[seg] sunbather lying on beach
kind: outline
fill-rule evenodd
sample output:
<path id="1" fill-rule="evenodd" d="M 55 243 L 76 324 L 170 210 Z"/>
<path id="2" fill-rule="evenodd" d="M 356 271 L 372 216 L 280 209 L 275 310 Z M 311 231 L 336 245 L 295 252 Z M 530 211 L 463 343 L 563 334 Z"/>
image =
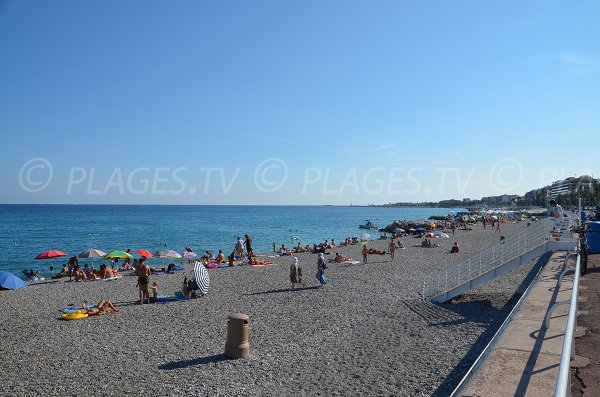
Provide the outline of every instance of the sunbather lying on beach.
<path id="1" fill-rule="evenodd" d="M 345 256 L 338 253 L 336 253 L 335 256 L 335 262 L 340 263 L 348 261 L 349 261 L 353 258 Z"/>
<path id="2" fill-rule="evenodd" d="M 82 312 L 88 314 L 88 316 L 101 315 L 113 313 L 119 311 L 113 304 L 112 302 L 108 300 L 103 299 L 93 308 L 88 308 L 84 303 L 81 310 Z"/>
<path id="3" fill-rule="evenodd" d="M 386 255 L 387 254 L 386 251 L 378 250 L 377 250 L 373 248 L 369 248 L 368 250 L 368 254 Z"/>
<path id="4" fill-rule="evenodd" d="M 272 262 L 268 261 L 262 261 L 255 258 L 257 257 L 250 257 L 249 260 L 249 265 L 254 266 L 261 266 L 272 265 Z"/>

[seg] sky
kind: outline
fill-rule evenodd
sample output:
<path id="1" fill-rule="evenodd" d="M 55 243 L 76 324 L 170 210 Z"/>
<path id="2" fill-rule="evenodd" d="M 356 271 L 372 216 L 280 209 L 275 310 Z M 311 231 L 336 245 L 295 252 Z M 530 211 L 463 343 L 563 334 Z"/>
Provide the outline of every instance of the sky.
<path id="1" fill-rule="evenodd" d="M 600 45 L 600 2 L 518 1 L 487 2 L 475 1 L 212 1 L 0 1 L 0 203 L 205 204 L 358 205 L 441 200 L 524 193 L 568 176 L 589 174 L 600 177 Z"/>

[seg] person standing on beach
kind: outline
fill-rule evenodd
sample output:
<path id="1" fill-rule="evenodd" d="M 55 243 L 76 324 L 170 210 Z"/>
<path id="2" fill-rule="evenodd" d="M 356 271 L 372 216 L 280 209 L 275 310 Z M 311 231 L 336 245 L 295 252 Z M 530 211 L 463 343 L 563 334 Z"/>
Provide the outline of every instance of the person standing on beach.
<path id="1" fill-rule="evenodd" d="M 248 252 L 248 253 L 252 251 L 252 240 L 250 235 L 246 234 L 244 243 L 246 248 L 246 252 Z"/>
<path id="2" fill-rule="evenodd" d="M 327 284 L 327 278 L 325 275 L 325 270 L 327 267 L 325 261 L 324 254 L 319 252 L 317 262 L 317 272 L 316 277 L 319 282 L 321 287 L 326 284 Z"/>
<path id="3" fill-rule="evenodd" d="M 78 267 L 78 259 L 77 255 L 75 255 L 68 260 L 68 271 L 69 279 L 71 282 L 72 276 L 73 270 L 74 270 L 77 265 Z"/>
<path id="4" fill-rule="evenodd" d="M 240 237 L 238 235 L 237 240 L 237 242 L 234 250 L 235 254 L 240 258 L 242 258 L 244 253 L 244 246 L 242 241 Z"/>
<path id="5" fill-rule="evenodd" d="M 138 277 L 138 282 L 140 303 L 141 305 L 145 301 L 150 304 L 149 286 L 150 274 L 150 268 L 145 262 L 145 258 L 143 258 L 138 262 L 138 267 L 135 272 Z"/>
<path id="6" fill-rule="evenodd" d="M 368 249 L 366 243 L 363 247 L 362 252 L 363 259 L 363 263 L 365 263 L 365 265 L 368 261 Z"/>
<path id="7" fill-rule="evenodd" d="M 301 278 L 301 271 L 299 266 L 297 257 L 292 257 L 292 263 L 290 267 L 290 276 L 291 288 L 293 289 L 295 288 L 295 284 L 300 284 L 302 283 Z"/>
<path id="8" fill-rule="evenodd" d="M 394 238 L 392 238 L 389 244 L 389 247 L 388 247 L 392 262 L 394 260 L 396 248 L 397 248 L 396 243 Z"/>
<path id="9" fill-rule="evenodd" d="M 495 234 L 496 233 L 500 233 L 500 217 L 496 222 Z"/>

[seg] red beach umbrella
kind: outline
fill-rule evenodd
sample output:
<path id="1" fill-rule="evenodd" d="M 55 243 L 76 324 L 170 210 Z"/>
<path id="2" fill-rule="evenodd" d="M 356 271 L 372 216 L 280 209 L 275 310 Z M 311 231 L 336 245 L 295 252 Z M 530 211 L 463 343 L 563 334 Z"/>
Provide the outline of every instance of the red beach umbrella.
<path id="1" fill-rule="evenodd" d="M 135 252 L 143 257 L 148 258 L 152 258 L 153 256 L 153 254 L 148 251 L 143 249 L 138 249 L 140 250 L 135 250 Z"/>
<path id="2" fill-rule="evenodd" d="M 67 256 L 67 254 L 61 251 L 57 250 L 49 250 L 41 253 L 34 258 L 40 260 L 44 259 L 48 259 L 62 257 Z"/>

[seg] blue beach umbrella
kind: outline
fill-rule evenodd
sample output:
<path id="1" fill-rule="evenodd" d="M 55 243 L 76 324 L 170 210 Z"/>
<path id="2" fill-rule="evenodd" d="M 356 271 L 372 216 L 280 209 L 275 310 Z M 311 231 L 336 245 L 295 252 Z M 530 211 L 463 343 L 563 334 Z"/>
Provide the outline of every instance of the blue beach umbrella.
<path id="1" fill-rule="evenodd" d="M 26 285 L 25 282 L 18 277 L 13 274 L 9 272 L 1 271 L 0 274 L 0 287 L 7 289 L 12 289 L 25 288 Z"/>

